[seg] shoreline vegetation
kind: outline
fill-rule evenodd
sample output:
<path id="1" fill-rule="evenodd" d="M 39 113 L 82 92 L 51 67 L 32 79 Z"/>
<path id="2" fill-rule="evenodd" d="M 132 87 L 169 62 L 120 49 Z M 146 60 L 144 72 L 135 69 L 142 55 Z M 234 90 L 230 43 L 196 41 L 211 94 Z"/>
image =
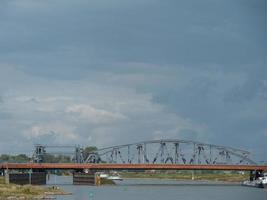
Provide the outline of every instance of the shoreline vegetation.
<path id="1" fill-rule="evenodd" d="M 47 187 L 28 185 L 23 185 L 9 184 L 5 184 L 4 179 L 4 177 L 0 177 L 0 200 L 7 200 L 5 199 L 15 200 L 19 199 L 20 200 L 29 200 L 48 199 L 54 199 L 53 196 L 58 195 L 70 195 L 70 193 L 67 193 L 62 190 L 58 187 Z"/>
<path id="2" fill-rule="evenodd" d="M 116 183 L 112 180 L 107 179 L 103 178 L 101 178 L 101 185 L 116 185 Z"/>
<path id="3" fill-rule="evenodd" d="M 121 177 L 122 177 L 126 179 L 161 179 L 180 180 L 184 180 L 205 181 L 213 181 L 220 182 L 239 183 L 249 179 L 249 174 L 247 173 L 227 172 L 221 172 L 197 171 L 180 171 L 174 172 L 176 171 L 168 172 L 168 173 L 158 171 L 160 172 L 122 172 L 120 173 Z"/>

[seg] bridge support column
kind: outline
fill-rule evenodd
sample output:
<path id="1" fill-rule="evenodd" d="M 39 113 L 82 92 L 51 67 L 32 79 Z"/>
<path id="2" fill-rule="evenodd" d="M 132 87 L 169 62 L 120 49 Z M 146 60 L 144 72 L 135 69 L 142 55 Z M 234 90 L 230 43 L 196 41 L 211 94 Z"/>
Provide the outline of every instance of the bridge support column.
<path id="1" fill-rule="evenodd" d="M 22 173 L 14 172 L 7 170 L 5 170 L 5 183 L 10 184 L 8 183 L 12 183 L 22 185 L 28 184 L 37 185 L 45 185 L 46 183 L 46 172 L 43 170 L 33 171 L 31 170 L 25 171 Z"/>
<path id="2" fill-rule="evenodd" d="M 8 169 L 4 170 L 4 174 L 3 172 L 5 179 L 5 183 L 8 184 L 9 184 L 9 170 Z"/>
<path id="3" fill-rule="evenodd" d="M 89 171 L 85 173 L 86 172 L 80 171 L 74 171 L 73 174 L 73 184 L 76 185 L 96 185 L 96 172 L 94 171 Z"/>

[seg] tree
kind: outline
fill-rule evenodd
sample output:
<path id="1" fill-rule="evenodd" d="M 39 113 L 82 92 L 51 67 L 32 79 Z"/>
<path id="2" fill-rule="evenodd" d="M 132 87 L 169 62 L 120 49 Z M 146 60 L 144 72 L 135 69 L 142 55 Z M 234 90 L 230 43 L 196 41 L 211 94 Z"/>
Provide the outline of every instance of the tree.
<path id="1" fill-rule="evenodd" d="M 8 162 L 10 158 L 10 156 L 6 154 L 4 154 L 0 156 L 0 162 Z"/>
<path id="2" fill-rule="evenodd" d="M 27 155 L 23 154 L 18 154 L 20 155 L 14 156 L 14 160 L 19 163 L 25 163 L 30 161 L 30 159 Z"/>
<path id="3" fill-rule="evenodd" d="M 70 163 L 71 161 L 71 160 L 70 156 L 61 155 L 45 154 L 44 157 L 44 162 L 49 163 Z"/>
<path id="4" fill-rule="evenodd" d="M 27 155 L 23 154 L 15 155 L 15 156 L 4 154 L 0 156 L 0 162 L 8 162 L 21 163 L 25 163 L 30 161 L 30 159 Z"/>

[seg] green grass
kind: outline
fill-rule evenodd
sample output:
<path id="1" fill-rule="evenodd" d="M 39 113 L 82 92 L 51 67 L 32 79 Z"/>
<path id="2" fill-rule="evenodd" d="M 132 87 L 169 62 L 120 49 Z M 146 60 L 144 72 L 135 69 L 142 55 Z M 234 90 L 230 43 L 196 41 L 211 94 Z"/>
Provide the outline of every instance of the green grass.
<path id="1" fill-rule="evenodd" d="M 5 182 L 4 177 L 2 176 L 0 176 L 0 184 L 4 184 Z"/>
<path id="2" fill-rule="evenodd" d="M 140 172 L 124 172 L 120 173 L 123 178 L 149 178 L 166 179 L 185 180 L 192 180 L 192 172 L 178 172 L 168 173 L 160 172 L 156 173 Z M 233 173 L 227 174 L 229 173 L 223 174 L 225 173 L 209 173 L 205 172 L 205 173 L 194 172 L 194 180 L 201 180 L 214 181 L 233 182 L 241 182 L 248 179 L 249 178 L 248 174 L 243 174 Z"/>
<path id="3" fill-rule="evenodd" d="M 9 198 L 7 197 L 21 198 L 27 200 L 33 199 L 37 197 L 42 197 L 46 196 L 46 193 L 64 193 L 59 189 L 47 188 L 38 186 L 26 185 L 20 186 L 22 185 L 9 184 L 5 184 L 4 181 L 4 177 L 0 177 L 0 200 L 5 199 Z"/>
<path id="4" fill-rule="evenodd" d="M 107 179 L 103 178 L 101 178 L 101 185 L 115 185 L 115 182 L 112 180 Z"/>

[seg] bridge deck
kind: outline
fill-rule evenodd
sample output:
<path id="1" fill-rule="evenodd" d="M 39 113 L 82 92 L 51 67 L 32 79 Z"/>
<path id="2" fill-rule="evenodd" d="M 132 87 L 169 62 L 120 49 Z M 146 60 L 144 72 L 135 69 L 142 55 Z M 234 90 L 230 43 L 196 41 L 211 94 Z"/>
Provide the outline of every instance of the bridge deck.
<path id="1" fill-rule="evenodd" d="M 267 171 L 267 165 L 211 165 L 192 165 L 170 164 L 85 164 L 63 163 L 65 164 L 59 163 L 44 163 L 40 164 L 36 163 L 20 163 L 22 164 L 14 163 L 0 163 L 0 169 L 45 169 L 49 170 L 54 169 L 77 170 L 81 169 L 102 170 L 234 170 L 243 171 L 260 170 Z"/>

